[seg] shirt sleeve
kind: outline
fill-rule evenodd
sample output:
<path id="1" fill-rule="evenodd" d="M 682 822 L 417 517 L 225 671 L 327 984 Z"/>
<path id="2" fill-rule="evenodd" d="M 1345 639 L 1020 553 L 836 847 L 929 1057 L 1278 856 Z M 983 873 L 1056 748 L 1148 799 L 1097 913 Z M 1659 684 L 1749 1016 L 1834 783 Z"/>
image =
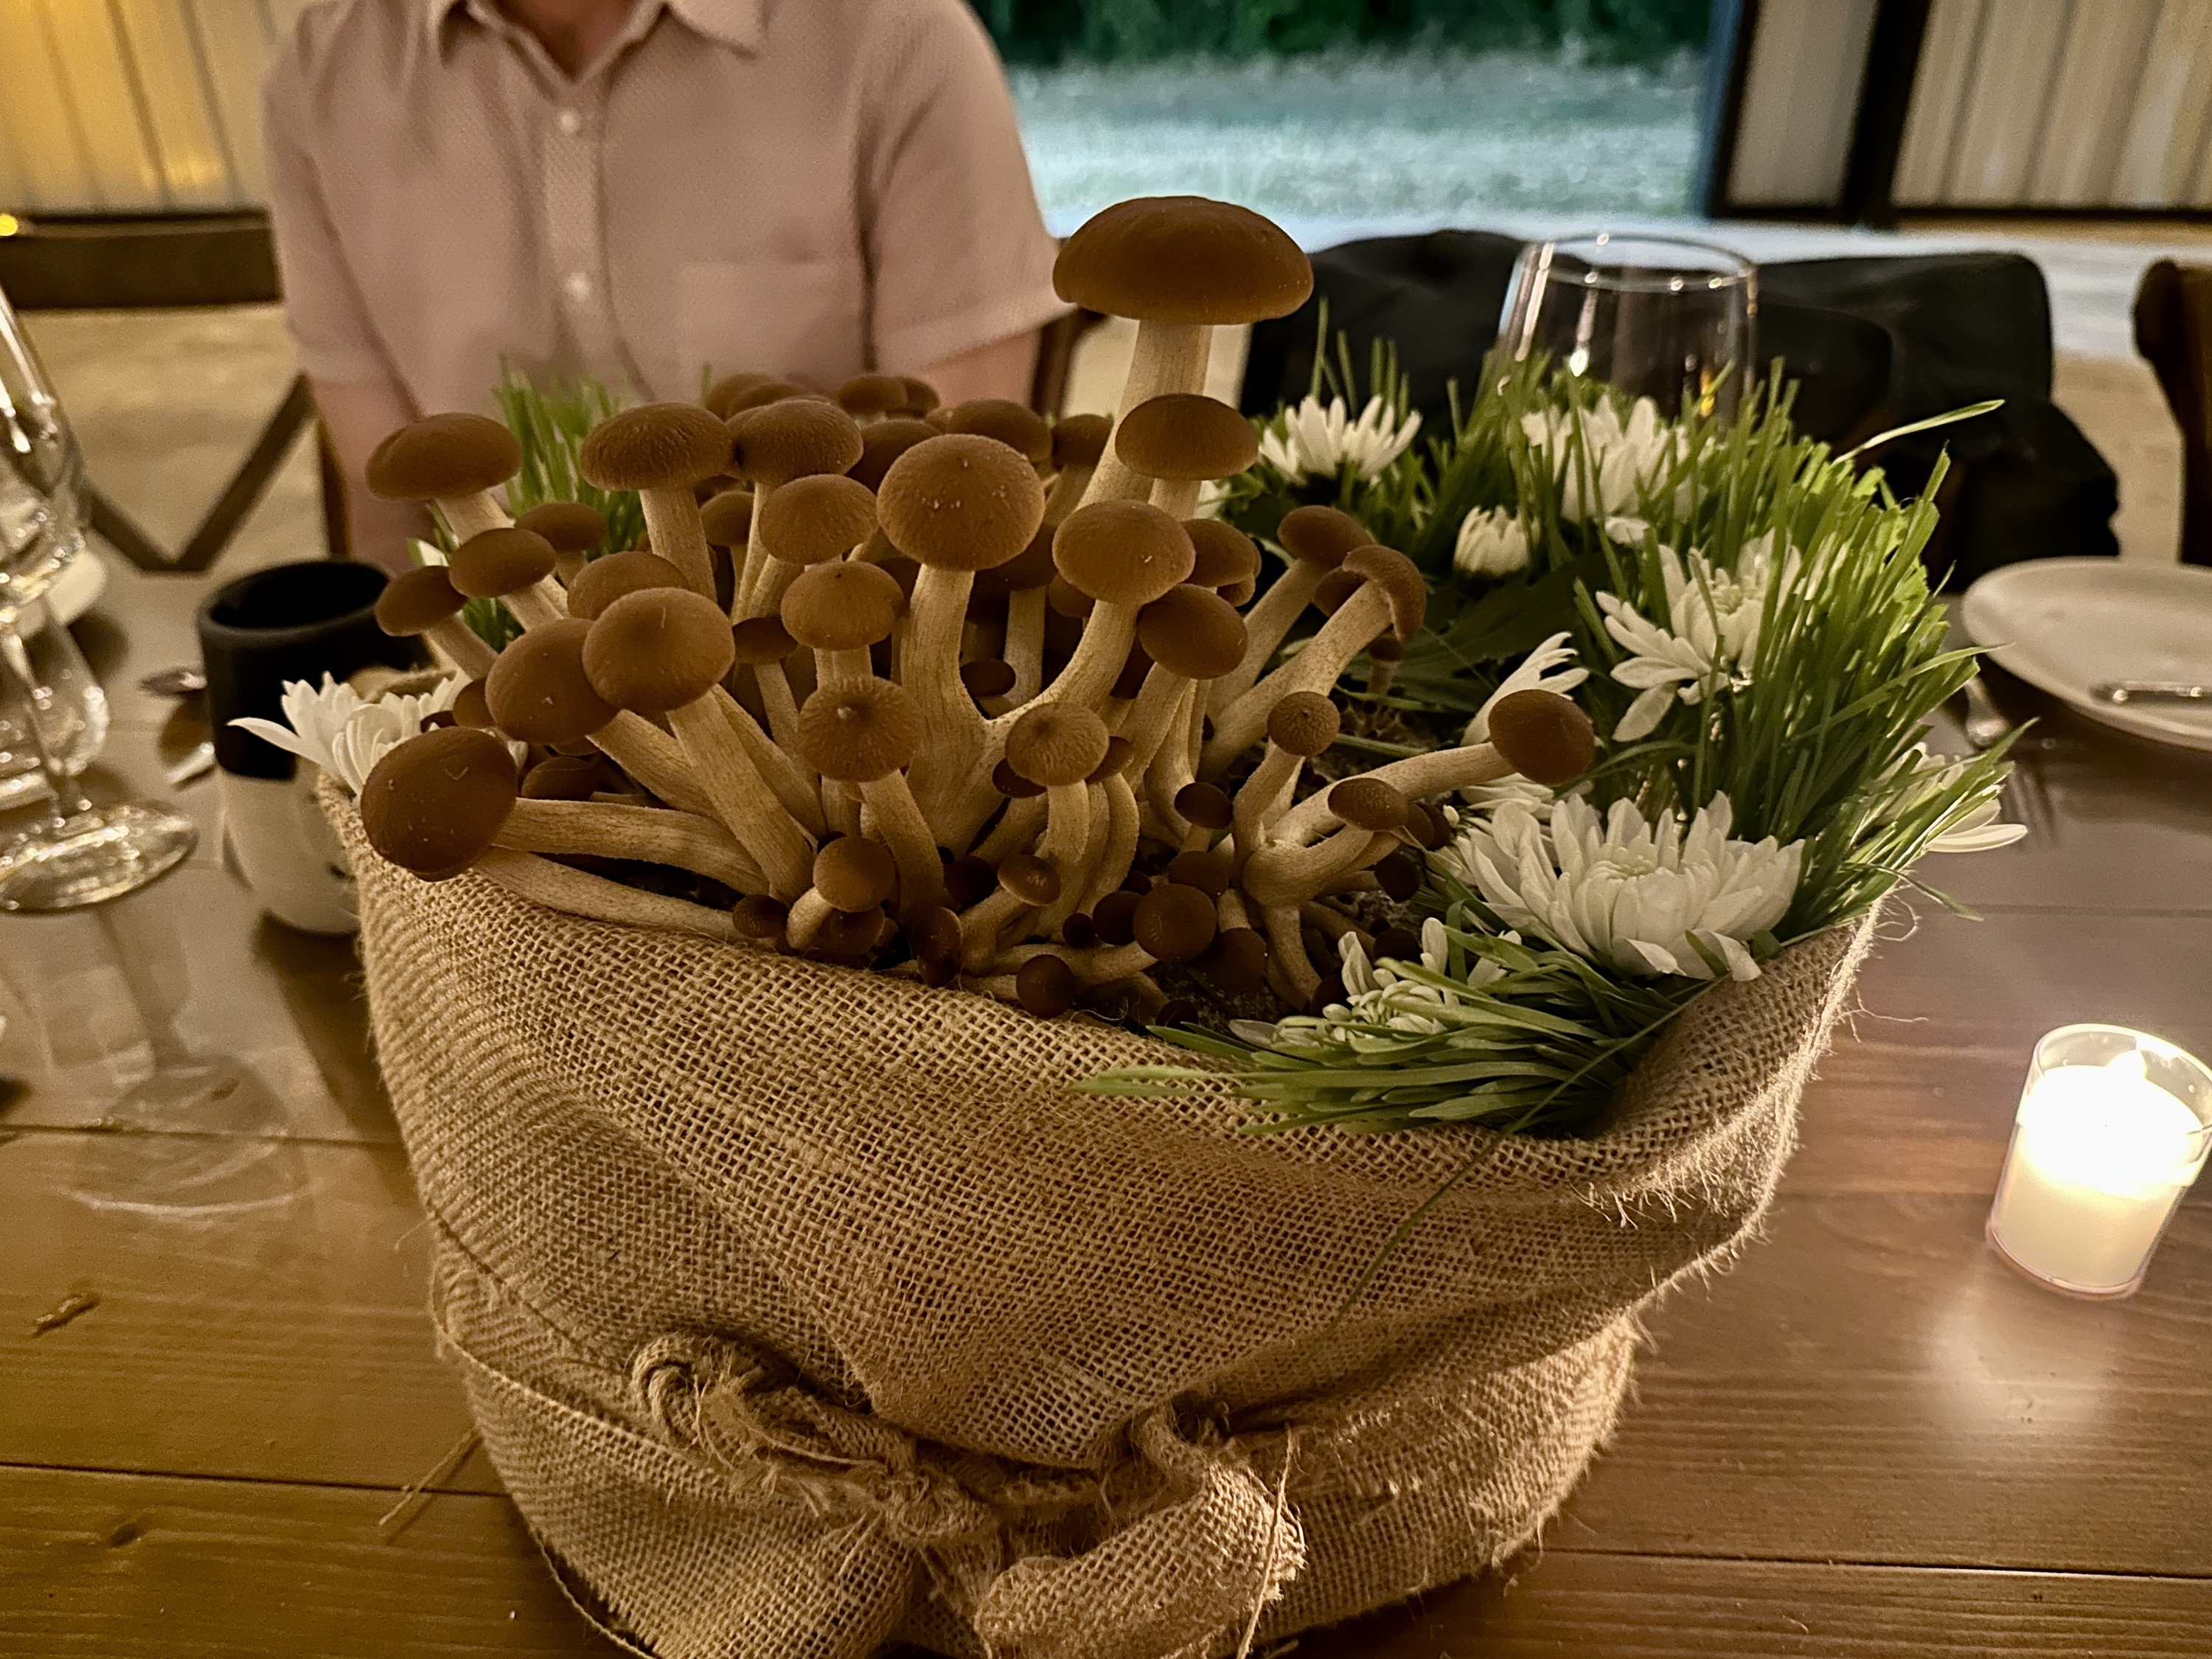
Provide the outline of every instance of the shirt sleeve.
<path id="1" fill-rule="evenodd" d="M 302 34 L 278 57 L 264 86 L 264 99 L 269 180 L 269 205 L 288 326 L 294 337 L 300 369 L 310 378 L 332 384 L 397 383 L 397 376 L 377 338 L 360 289 L 346 261 L 320 185 L 314 158 L 314 122 Z M 301 21 L 304 32 L 313 16 Z"/>
<path id="2" fill-rule="evenodd" d="M 874 139 L 866 156 L 872 360 L 892 372 L 916 369 L 1038 327 L 1070 309 L 1054 292 L 1051 276 L 1057 247 L 1039 212 L 1008 88 L 991 43 L 964 0 L 920 0 L 920 3 L 881 9 L 902 16 L 880 37 L 875 59 Z"/>

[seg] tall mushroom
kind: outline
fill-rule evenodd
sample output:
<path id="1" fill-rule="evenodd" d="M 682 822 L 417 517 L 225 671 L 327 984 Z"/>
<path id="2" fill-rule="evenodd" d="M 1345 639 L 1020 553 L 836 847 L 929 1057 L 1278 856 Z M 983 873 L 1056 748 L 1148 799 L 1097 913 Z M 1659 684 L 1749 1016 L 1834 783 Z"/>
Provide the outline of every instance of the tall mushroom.
<path id="1" fill-rule="evenodd" d="M 1106 759 L 1112 738 L 1103 720 L 1091 709 L 1073 704 L 1027 708 L 1016 720 L 1006 742 L 1006 763 L 1018 777 L 1046 789 L 1047 823 L 1036 851 L 1060 875 L 1063 890 L 1079 895 L 1085 873 L 1083 860 L 1091 834 L 1090 778 Z"/>
<path id="2" fill-rule="evenodd" d="M 1054 266 L 1054 286 L 1060 298 L 1091 310 L 1136 319 L 1139 327 L 1118 415 L 1164 393 L 1202 392 L 1213 325 L 1250 323 L 1288 314 L 1303 304 L 1312 290 L 1311 264 L 1292 239 L 1273 223 L 1243 207 L 1192 196 L 1126 200 L 1091 217 L 1063 244 Z M 1132 471 L 1109 451 L 1099 462 L 1086 501 L 1145 500 L 1151 483 Z"/>
<path id="3" fill-rule="evenodd" d="M 608 538 L 607 521 L 599 510 L 583 502 L 548 501 L 517 517 L 515 526 L 543 537 L 553 548 L 556 556 L 556 574 L 563 585 L 572 582 L 586 565 L 589 554 Z"/>
<path id="4" fill-rule="evenodd" d="M 1248 647 L 1245 658 L 1235 671 L 1215 682 L 1209 690 L 1208 713 L 1217 717 L 1257 682 L 1288 632 L 1311 602 L 1322 582 L 1354 550 L 1373 544 L 1373 536 L 1358 519 L 1334 507 L 1309 505 L 1293 509 L 1280 520 L 1275 538 L 1293 562 L 1247 611 Z"/>
<path id="5" fill-rule="evenodd" d="M 890 637 L 907 602 L 895 579 L 879 565 L 840 561 L 811 565 L 800 573 L 784 593 L 780 610 L 782 623 L 794 640 L 815 652 L 817 685 L 872 678 L 870 647 Z"/>
<path id="6" fill-rule="evenodd" d="M 727 617 L 712 599 L 684 589 L 653 589 L 629 593 L 612 602 L 592 624 L 583 647 L 583 666 L 593 689 L 609 702 L 643 716 L 665 715 L 714 813 L 762 866 L 773 896 L 789 902 L 809 885 L 813 848 L 804 829 L 781 804 L 716 701 L 720 682 L 733 664 L 734 645 Z"/>
<path id="7" fill-rule="evenodd" d="M 590 432 L 578 454 L 578 466 L 586 479 L 602 489 L 628 489 L 638 492 L 653 551 L 682 570 L 687 587 L 711 600 L 715 593 L 713 562 L 702 523 L 694 486 L 723 474 L 732 453 L 727 429 L 711 413 L 692 404 L 661 403 L 637 406 L 603 421 Z"/>
<path id="8" fill-rule="evenodd" d="M 1052 553 L 1061 576 L 1093 602 L 1075 653 L 1061 672 L 1039 696 L 1040 702 L 1096 708 L 1104 701 L 1121 673 L 1135 639 L 1136 619 L 1144 608 L 1186 580 L 1196 559 L 1189 538 L 1177 520 L 1143 501 L 1092 501 L 1073 514 L 1054 534 Z"/>
<path id="9" fill-rule="evenodd" d="M 393 637 L 425 637 L 462 672 L 474 681 L 489 672 L 495 656 L 494 649 L 459 618 L 467 597 L 455 587 L 445 565 L 423 565 L 403 573 L 388 582 L 377 599 L 374 612 L 380 629 Z"/>
<path id="10" fill-rule="evenodd" d="M 1194 514 L 1202 483 L 1241 473 L 1253 465 L 1258 455 L 1256 435 L 1249 419 L 1226 404 L 1199 393 L 1167 393 L 1135 406 L 1123 416 L 1114 434 L 1113 449 L 1119 462 L 1133 472 L 1154 481 L 1151 501 L 1179 521 Z"/>
<path id="11" fill-rule="evenodd" d="M 973 594 L 1003 596 L 1007 609 L 1002 655 L 1013 677 L 1003 694 L 1006 707 L 1019 707 L 1042 690 L 1047 594 L 1058 573 L 1052 556 L 1053 523 L 1049 517 L 1051 496 L 1048 495 L 1046 520 L 1024 551 L 1004 564 L 976 573 Z"/>
<path id="12" fill-rule="evenodd" d="M 771 549 L 761 526 L 776 490 L 799 478 L 825 474 L 842 474 L 861 459 L 864 447 L 860 430 L 852 416 L 833 402 L 801 397 L 741 410 L 728 423 L 731 467 L 754 487 L 753 529 L 732 597 L 732 613 L 738 618 L 765 612 L 751 605 L 755 589 L 766 575 Z"/>
<path id="13" fill-rule="evenodd" d="M 372 493 L 387 500 L 434 503 L 457 543 L 510 521 L 491 491 L 514 476 L 522 460 L 520 443 L 502 424 L 486 416 L 465 412 L 428 416 L 388 434 L 374 450 L 366 465 L 366 483 Z"/>
<path id="14" fill-rule="evenodd" d="M 768 556 L 751 587 L 732 608 L 736 621 L 773 616 L 791 581 L 805 568 L 840 558 L 867 540 L 877 526 L 877 497 L 866 485 L 839 473 L 801 477 L 774 490 L 755 515 L 754 536 L 763 542 Z"/>
<path id="15" fill-rule="evenodd" d="M 899 871 L 901 914 L 944 903 L 943 861 L 904 774 L 927 738 L 927 726 L 915 699 L 896 683 L 872 678 L 819 687 L 799 712 L 799 744 L 803 757 L 822 776 L 857 786 L 875 834 L 890 850 Z"/>
<path id="16" fill-rule="evenodd" d="M 526 630 L 567 616 L 564 592 L 551 580 L 557 558 L 553 546 L 544 537 L 517 526 L 484 530 L 459 544 L 452 556 L 447 572 L 455 588 L 469 597 L 500 599 Z"/>
<path id="17" fill-rule="evenodd" d="M 1096 414 L 1077 414 L 1061 417 L 1051 428 L 1051 460 L 1054 471 L 1047 502 L 1045 523 L 1053 527 L 1070 515 L 1080 503 L 1112 434 L 1113 423 L 1109 417 Z"/>
<path id="18" fill-rule="evenodd" d="M 1248 775 L 1233 799 L 1232 820 L 1236 854 L 1240 865 L 1265 843 L 1267 830 L 1291 798 L 1303 763 L 1334 744 L 1340 731 L 1340 714 L 1326 696 L 1311 692 L 1294 692 L 1284 697 L 1270 713 L 1266 727 L 1267 744 L 1261 760 Z"/>

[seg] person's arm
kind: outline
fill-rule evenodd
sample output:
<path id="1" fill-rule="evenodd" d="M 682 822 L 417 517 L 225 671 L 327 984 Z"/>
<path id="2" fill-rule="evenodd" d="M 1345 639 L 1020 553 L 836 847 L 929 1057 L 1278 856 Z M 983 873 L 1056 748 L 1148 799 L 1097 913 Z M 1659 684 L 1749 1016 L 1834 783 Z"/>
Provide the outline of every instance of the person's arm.
<path id="1" fill-rule="evenodd" d="M 388 381 L 337 385 L 311 378 L 310 386 L 343 477 L 349 556 L 398 574 L 412 566 L 406 543 L 409 537 L 428 538 L 433 530 L 428 514 L 416 504 L 385 501 L 368 491 L 364 480 L 367 459 L 385 436 L 415 416 L 398 386 Z"/>
<path id="2" fill-rule="evenodd" d="M 1051 272 L 1057 249 L 1038 212 L 1009 92 L 991 44 L 965 0 L 929 0 L 909 7 L 880 9 L 889 22 L 873 40 L 862 74 L 873 117 L 862 162 L 872 290 L 869 336 L 878 367 L 927 379 L 948 404 L 981 395 L 1029 400 L 1041 326 L 1068 308 L 1053 292 Z"/>

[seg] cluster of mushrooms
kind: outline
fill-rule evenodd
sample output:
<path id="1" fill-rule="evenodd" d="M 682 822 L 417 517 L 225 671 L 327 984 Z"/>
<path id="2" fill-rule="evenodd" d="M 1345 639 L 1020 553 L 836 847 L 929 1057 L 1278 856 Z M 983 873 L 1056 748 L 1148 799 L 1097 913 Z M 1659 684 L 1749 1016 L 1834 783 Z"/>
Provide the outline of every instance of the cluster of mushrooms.
<path id="1" fill-rule="evenodd" d="M 370 487 L 389 498 L 434 502 L 459 544 L 450 560 L 394 580 L 378 609 L 389 632 L 423 635 L 470 678 L 449 719 L 393 749 L 368 778 L 358 805 L 378 852 L 429 880 L 474 867 L 547 904 L 610 920 L 668 926 L 986 993 L 1049 1018 L 1082 1003 L 1128 1019 L 1190 1018 L 1178 1001 L 1308 1011 L 1340 997 L 1337 942 L 1349 931 L 1381 955 L 1417 955 L 1400 928 L 1372 927 L 1376 902 L 1411 898 L 1448 822 L 1431 800 L 1516 774 L 1563 783 L 1590 762 L 1589 722 L 1564 697 L 1522 691 L 1492 708 L 1487 742 L 1424 753 L 1329 783 L 1313 764 L 1339 738 L 1338 680 L 1364 655 L 1376 693 L 1425 616 L 1425 586 L 1412 563 L 1333 507 L 1297 508 L 1277 536 L 1288 566 L 1261 592 L 1260 548 L 1221 520 L 1195 516 L 1201 487 L 1254 464 L 1250 422 L 1202 392 L 1212 325 L 1285 315 L 1310 292 L 1308 261 L 1277 226 L 1244 210 L 1195 198 L 1128 201 L 1092 219 L 1064 246 L 1055 278 L 1064 299 L 1139 325 L 1119 416 L 1045 419 L 1002 399 L 945 406 L 918 380 L 868 373 L 826 395 L 762 374 L 726 378 L 699 403 L 633 407 L 589 434 L 579 465 L 594 485 L 640 494 L 648 546 L 586 559 L 606 528 L 589 507 L 549 503 L 511 522 L 493 493 L 520 465 L 515 439 L 484 416 L 436 415 L 392 434 L 370 464 Z M 604 859 L 689 872 L 714 907 L 607 878 Z M 469 598 L 498 599 L 523 631 L 496 654 L 459 617 Z M 1276 659 L 1310 606 L 1326 617 L 1300 647 Z"/>

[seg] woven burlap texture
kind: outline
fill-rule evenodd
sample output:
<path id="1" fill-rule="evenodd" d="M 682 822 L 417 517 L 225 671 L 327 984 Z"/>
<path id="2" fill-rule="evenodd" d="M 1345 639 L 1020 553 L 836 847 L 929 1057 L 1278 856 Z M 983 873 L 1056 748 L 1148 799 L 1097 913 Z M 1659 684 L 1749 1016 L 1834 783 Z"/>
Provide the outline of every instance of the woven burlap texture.
<path id="1" fill-rule="evenodd" d="M 1042 1659 L 1150 1659 L 1233 1652 L 1259 1611 L 1258 1643 L 1337 1620 L 1497 1564 L 1537 1534 L 1609 1432 L 1627 1383 L 1638 1311 L 1672 1280 L 1724 1260 L 1765 1208 L 1793 1140 L 1796 1103 L 1864 951 L 1869 927 L 1819 937 L 1697 1004 L 1638 1070 L 1601 1135 L 1548 1142 L 1456 1127 L 1368 1139 L 1322 1130 L 1251 1138 L 1233 1097 L 1134 1101 L 1072 1093 L 1067 1082 L 1173 1051 L 1102 1024 L 1038 1021 L 982 998 L 697 939 L 582 921 L 533 906 L 476 875 L 426 884 L 377 858 L 343 799 L 325 795 L 357 870 L 369 1000 L 380 1060 L 439 1245 L 434 1307 L 496 1466 L 532 1528 L 599 1597 L 616 1625 L 663 1659 L 855 1659 L 895 1637 L 954 1654 Z M 1349 1320 L 1316 1344 L 1399 1223 L 1475 1153 L 1485 1159 L 1391 1254 Z"/>

